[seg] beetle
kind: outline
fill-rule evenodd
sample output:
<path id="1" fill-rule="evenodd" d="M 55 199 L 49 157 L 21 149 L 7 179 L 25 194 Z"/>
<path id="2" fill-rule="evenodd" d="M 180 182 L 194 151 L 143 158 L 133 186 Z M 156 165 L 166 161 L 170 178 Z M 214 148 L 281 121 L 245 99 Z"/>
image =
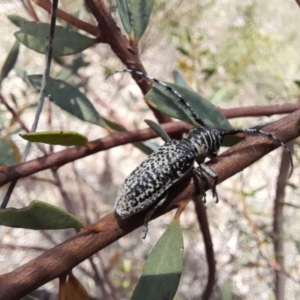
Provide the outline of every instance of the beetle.
<path id="1" fill-rule="evenodd" d="M 108 77 L 116 73 L 123 73 L 128 72 L 148 79 L 162 86 L 177 98 L 182 107 L 189 111 L 196 122 L 199 126 L 189 132 L 188 135 L 180 140 L 169 140 L 146 158 L 129 176 L 120 187 L 116 197 L 115 208 L 116 213 L 122 218 L 126 218 L 143 210 L 153 205 L 153 209 L 146 215 L 144 223 L 144 239 L 148 230 L 148 222 L 156 209 L 164 203 L 167 198 L 169 189 L 183 177 L 192 170 L 198 176 L 203 180 L 208 176 L 213 179 L 212 190 L 213 197 L 218 201 L 218 196 L 216 188 L 218 181 L 218 175 L 208 166 L 204 163 L 206 158 L 216 158 L 222 143 L 225 136 L 235 135 L 241 133 L 247 136 L 264 136 L 278 145 L 282 146 L 289 155 L 291 167 L 290 176 L 294 168 L 291 153 L 285 144 L 273 135 L 264 131 L 252 128 L 221 130 L 208 126 L 192 108 L 188 102 L 182 97 L 180 93 L 165 83 L 142 72 L 130 69 L 126 69 L 113 72 Z M 205 192 L 202 190 L 204 198 L 205 202 Z M 193 167 L 196 162 L 198 167 Z"/>

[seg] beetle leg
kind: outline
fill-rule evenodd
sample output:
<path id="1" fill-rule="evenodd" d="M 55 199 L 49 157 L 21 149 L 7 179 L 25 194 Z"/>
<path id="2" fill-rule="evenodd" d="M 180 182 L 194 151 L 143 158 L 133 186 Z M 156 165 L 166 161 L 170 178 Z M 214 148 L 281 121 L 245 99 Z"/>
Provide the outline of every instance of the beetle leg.
<path id="1" fill-rule="evenodd" d="M 218 175 L 209 167 L 206 164 L 202 163 L 195 169 L 195 173 L 201 178 L 205 177 L 205 174 L 209 176 L 214 179 L 212 186 L 212 193 L 214 198 L 216 198 L 216 201 L 214 202 L 218 203 L 219 199 L 218 198 L 218 194 L 216 188 L 216 186 L 218 182 Z"/>
<path id="2" fill-rule="evenodd" d="M 205 176 L 204 172 L 198 168 L 194 168 L 193 171 L 195 175 L 196 175 L 202 180 L 207 182 L 207 178 Z M 204 188 L 202 184 L 201 186 L 202 188 L 201 192 L 203 196 L 203 203 L 206 203 L 206 193 Z"/>
<path id="3" fill-rule="evenodd" d="M 157 209 L 158 208 L 165 202 L 168 196 L 168 192 L 165 192 L 162 197 L 159 201 L 154 207 L 154 208 L 149 211 L 146 216 L 144 220 L 144 231 L 143 229 L 144 234 L 143 239 L 145 239 L 147 235 L 148 229 L 148 223 L 154 213 Z"/>

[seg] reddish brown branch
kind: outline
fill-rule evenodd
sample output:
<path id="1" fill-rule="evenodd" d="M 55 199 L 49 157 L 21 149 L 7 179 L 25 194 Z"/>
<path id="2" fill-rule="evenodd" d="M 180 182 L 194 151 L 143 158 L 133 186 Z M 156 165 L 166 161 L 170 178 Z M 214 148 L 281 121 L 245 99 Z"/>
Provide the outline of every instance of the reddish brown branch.
<path id="1" fill-rule="evenodd" d="M 253 106 L 236 108 L 228 109 L 220 109 L 222 113 L 226 116 L 226 118 L 246 117 L 255 116 L 270 116 L 276 114 L 285 114 L 293 112 L 300 109 L 300 104 L 296 103 L 298 104 L 285 104 L 281 105 L 259 106 Z"/>
<path id="2" fill-rule="evenodd" d="M 0 168 L 0 186 L 1 186 L 13 180 L 26 177 L 40 171 L 55 167 L 59 167 L 65 164 L 101 151 L 109 149 L 120 145 L 142 141 L 157 137 L 157 134 L 151 129 L 144 129 L 128 132 L 120 132 L 111 134 L 104 138 L 88 143 L 88 147 L 74 147 L 44 156 L 40 158 L 23 163 L 10 167 L 4 172 Z M 173 123 L 164 124 L 163 127 L 170 135 L 180 132 L 184 132 L 192 127 L 184 122 L 171 122 Z"/>
<path id="3" fill-rule="evenodd" d="M 150 129 L 145 129 L 141 130 L 137 130 L 128 132 L 114 133 L 104 138 L 93 141 L 88 144 L 88 147 L 74 147 L 54 153 L 14 166 L 4 169 L 0 169 L 0 186 L 1 186 L 16 179 L 23 178 L 33 174 L 50 168 L 63 166 L 63 165 L 76 160 L 96 153 L 105 150 L 118 146 L 130 143 L 142 141 L 157 137 L 157 135 Z M 183 122 L 170 122 L 172 123 L 162 124 L 163 128 L 171 135 L 179 134 L 187 130 L 191 129 L 191 126 Z M 234 109 L 235 114 L 231 114 L 231 110 L 224 110 L 223 112 L 226 117 L 230 116 L 238 117 L 243 114 L 244 110 L 248 110 L 248 116 L 251 112 L 260 110 L 256 107 L 251 107 L 249 108 Z M 291 110 L 299 108 L 294 105 L 282 105 L 280 110 L 278 106 L 271 108 L 278 113 L 287 112 L 289 108 Z M 265 115 L 269 112 L 269 107 L 263 107 L 261 110 L 261 115 Z"/>
<path id="4" fill-rule="evenodd" d="M 97 226 L 102 230 L 99 232 L 83 232 L 76 235 L 72 238 L 48 251 L 20 267 L 9 273 L 0 276 L 0 299 L 19 299 L 40 286 L 51 280 L 60 276 L 68 271 L 90 256 L 142 225 L 145 215 L 147 211 L 121 221 L 115 214 L 110 214 L 101 219 Z M 277 147 L 273 143 L 262 137 L 250 137 L 231 148 L 218 157 L 218 162 L 210 165 L 219 176 L 220 183 L 248 166 L 272 150 Z M 287 142 L 295 138 L 299 135 L 299 130 L 297 124 L 300 114 L 300 110 L 290 115 L 265 128 L 265 130 L 276 135 L 280 139 Z M 181 184 L 173 187 L 170 191 L 170 195 L 167 203 L 158 210 L 154 217 L 157 217 L 169 210 L 179 201 L 185 199 L 195 197 L 195 193 L 194 184 Z"/>
<path id="5" fill-rule="evenodd" d="M 127 68 L 140 71 L 146 74 L 146 72 L 140 60 L 137 45 L 133 42 L 128 40 L 122 33 L 120 29 L 112 17 L 110 12 L 104 4 L 102 0 L 85 0 L 86 4 L 94 16 L 98 23 L 98 27 L 100 31 L 101 39 L 102 42 L 109 44 L 112 50 L 118 57 L 121 61 Z M 144 94 L 148 92 L 152 84 L 149 80 L 139 78 L 138 76 L 133 76 L 139 86 Z M 161 123 L 171 122 L 171 118 L 158 111 L 158 110 L 150 106 L 149 107 L 153 112 L 158 121 Z"/>
<path id="6" fill-rule="evenodd" d="M 85 22 L 65 12 L 58 8 L 57 13 L 57 17 L 78 28 L 83 30 L 88 33 L 99 38 L 99 41 L 101 41 L 98 27 Z M 50 15 L 51 9 L 51 2 L 48 0 L 34 0 L 35 4 L 47 11 Z"/>
<path id="7" fill-rule="evenodd" d="M 205 290 L 202 294 L 202 300 L 210 299 L 211 294 L 212 294 L 215 283 L 216 277 L 215 279 L 216 273 L 216 264 L 214 254 L 213 244 L 209 228 L 208 218 L 207 217 L 206 208 L 202 201 L 201 197 L 194 198 L 195 208 L 198 220 L 203 237 L 208 267 L 208 278 Z M 198 183 L 198 179 L 194 177 L 194 182 Z M 200 190 L 198 192 L 200 195 Z"/>

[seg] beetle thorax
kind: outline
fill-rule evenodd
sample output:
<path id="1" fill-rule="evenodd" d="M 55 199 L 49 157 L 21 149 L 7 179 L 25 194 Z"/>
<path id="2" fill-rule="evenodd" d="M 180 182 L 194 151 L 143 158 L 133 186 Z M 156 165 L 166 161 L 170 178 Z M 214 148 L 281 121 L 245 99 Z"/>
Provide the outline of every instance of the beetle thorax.
<path id="1" fill-rule="evenodd" d="M 219 130 L 213 128 L 207 127 L 200 127 L 193 130 L 191 130 L 187 137 L 192 143 L 195 146 L 198 156 L 212 157 L 216 156 L 219 150 L 223 140 L 222 136 L 220 134 Z"/>

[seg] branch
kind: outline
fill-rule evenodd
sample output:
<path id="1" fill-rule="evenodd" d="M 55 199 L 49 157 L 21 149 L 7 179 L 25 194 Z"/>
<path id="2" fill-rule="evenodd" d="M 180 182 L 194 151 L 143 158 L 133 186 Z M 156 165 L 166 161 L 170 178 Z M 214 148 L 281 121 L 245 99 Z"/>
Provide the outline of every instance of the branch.
<path id="1" fill-rule="evenodd" d="M 101 40 L 98 27 L 85 22 L 65 12 L 58 8 L 57 13 L 57 17 L 78 28 L 79 29 L 83 30 L 88 33 L 99 38 L 98 42 L 101 42 Z M 34 0 L 35 4 L 47 11 L 50 15 L 51 9 L 51 2 L 48 0 Z"/>
<path id="2" fill-rule="evenodd" d="M 14 166 L 8 167 L 0 167 L 0 187 L 7 183 L 19 178 L 23 178 L 41 171 L 55 167 L 57 168 L 76 160 L 96 153 L 102 151 L 125 144 L 143 141 L 158 137 L 150 128 L 146 129 L 138 130 L 127 132 L 121 132 L 110 134 L 109 136 L 89 142 L 87 147 L 73 147 L 54 153 L 49 154 L 42 157 Z M 226 117 L 237 117 L 244 116 L 245 111 L 248 111 L 247 117 L 254 112 L 260 111 L 261 115 L 265 115 L 272 110 L 277 113 L 284 113 L 298 109 L 299 104 L 295 105 L 291 104 L 281 105 L 271 106 L 271 110 L 268 106 L 261 108 L 259 106 L 255 106 L 243 108 L 237 108 L 225 110 L 221 110 Z M 167 133 L 172 136 L 182 133 L 192 128 L 191 125 L 181 122 L 172 122 L 161 125 Z"/>
<path id="3" fill-rule="evenodd" d="M 203 202 L 201 197 L 195 197 L 194 200 L 195 208 L 201 232 L 202 232 L 206 255 L 208 267 L 208 278 L 205 290 L 202 294 L 201 299 L 205 300 L 210 298 L 211 294 L 212 294 L 216 279 L 216 264 L 215 260 L 214 253 L 212 238 L 210 232 L 208 219 L 205 206 Z"/>
<path id="4" fill-rule="evenodd" d="M 43 253 L 43 254 L 11 272 L 0 276 L 0 299 L 19 299 L 49 281 L 60 276 L 77 265 L 84 260 L 140 226 L 142 226 L 147 211 L 145 211 L 126 219 L 122 220 L 113 213 L 106 216 L 97 223 L 98 232 L 85 231 L 78 234 L 61 244 Z M 250 137 L 231 148 L 218 157 L 218 163 L 209 164 L 219 176 L 219 181 L 221 182 L 247 167 L 267 153 L 276 148 L 277 146 L 267 139 L 262 137 Z M 300 134 L 297 125 L 300 114 L 300 110 L 264 128 L 266 131 L 276 135 L 282 141 L 287 142 L 295 138 Z M 195 193 L 194 184 L 186 181 L 171 188 L 168 200 L 154 215 L 155 218 L 165 213 L 170 210 L 181 200 L 196 197 Z"/>
<path id="5" fill-rule="evenodd" d="M 126 132 L 119 132 L 111 134 L 103 138 L 88 143 L 87 147 L 73 147 L 54 153 L 49 154 L 37 159 L 22 163 L 15 166 L 0 168 L 0 187 L 7 183 L 16 179 L 23 178 L 46 169 L 55 167 L 59 167 L 65 164 L 90 155 L 94 154 L 98 152 L 129 143 L 144 141 L 158 136 L 152 129 L 148 128 L 147 129 L 137 130 Z M 193 127 L 183 122 L 172 122 L 163 125 L 163 128 L 171 135 L 189 130 Z"/>
<path id="6" fill-rule="evenodd" d="M 289 173 L 289 167 L 288 169 L 289 162 L 289 158 L 287 154 L 283 152 L 282 157 L 279 173 L 277 180 L 276 195 L 274 201 L 273 227 L 272 239 L 273 239 L 274 252 L 276 261 L 278 263 L 279 269 L 274 270 L 275 274 L 274 283 L 274 293 L 277 300 L 283 300 L 285 295 L 285 274 L 281 271 L 285 270 L 284 265 L 284 207 L 285 189 L 287 184 Z M 294 147 L 295 141 L 291 141 L 288 145 L 292 154 Z"/>
<path id="7" fill-rule="evenodd" d="M 296 104 L 290 104 L 263 106 L 253 106 L 236 108 L 228 109 L 220 109 L 223 114 L 229 119 L 230 118 L 242 117 L 257 116 L 270 116 L 276 114 L 285 114 L 293 112 L 300 109 L 300 104 L 298 103 Z"/>
<path id="8" fill-rule="evenodd" d="M 129 69 L 131 69 L 146 73 L 146 72 L 140 60 L 137 45 L 132 41 L 129 42 L 127 38 L 123 35 L 120 29 L 117 25 L 115 21 L 112 17 L 110 12 L 104 4 L 102 0 L 85 0 L 87 6 L 91 12 L 94 16 L 98 23 L 98 27 L 100 31 L 101 39 L 102 42 L 109 44 L 112 50 L 118 57 L 125 66 Z M 137 75 L 133 75 L 133 77 L 141 89 L 144 95 L 148 92 L 152 85 L 151 81 L 139 78 Z M 153 112 L 155 116 L 160 123 L 165 123 L 171 121 L 170 117 L 165 115 L 153 107 L 149 106 L 149 107 Z"/>

